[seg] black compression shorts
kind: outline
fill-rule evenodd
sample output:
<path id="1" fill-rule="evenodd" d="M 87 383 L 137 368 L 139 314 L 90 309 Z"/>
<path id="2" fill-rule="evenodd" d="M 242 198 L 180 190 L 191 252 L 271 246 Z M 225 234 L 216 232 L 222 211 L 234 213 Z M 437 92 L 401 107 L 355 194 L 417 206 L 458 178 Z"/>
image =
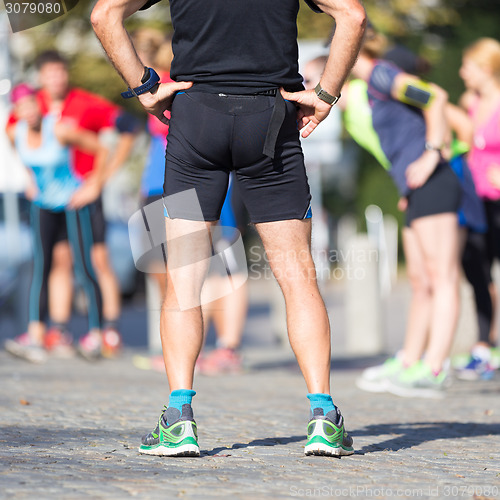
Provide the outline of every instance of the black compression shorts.
<path id="1" fill-rule="evenodd" d="M 277 139 L 274 160 L 263 154 L 264 144 L 276 97 L 259 95 L 230 95 L 199 92 L 178 93 L 173 102 L 167 148 L 164 189 L 166 211 L 169 217 L 196 220 L 201 219 L 199 211 L 194 210 L 190 203 L 169 202 L 169 196 L 194 189 L 200 205 L 203 221 L 218 221 L 227 190 L 230 170 L 235 170 L 240 195 L 253 223 L 305 218 L 310 217 L 310 194 L 296 120 L 296 109 L 294 103 L 286 102 L 286 115 Z"/>
<path id="2" fill-rule="evenodd" d="M 445 213 L 457 213 L 460 206 L 462 195 L 462 188 L 456 175 L 448 164 L 444 163 L 439 165 L 423 186 L 412 191 L 408 196 L 407 225 L 410 226 L 413 221 L 418 218 Z"/>

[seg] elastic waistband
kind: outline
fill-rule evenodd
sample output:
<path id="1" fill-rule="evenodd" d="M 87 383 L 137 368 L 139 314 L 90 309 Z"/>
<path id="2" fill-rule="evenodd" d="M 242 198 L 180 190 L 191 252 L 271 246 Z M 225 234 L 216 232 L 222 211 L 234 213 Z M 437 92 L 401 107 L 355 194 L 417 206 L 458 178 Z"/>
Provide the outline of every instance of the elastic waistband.
<path id="1" fill-rule="evenodd" d="M 276 97 L 279 92 L 278 88 L 261 91 L 249 93 L 229 92 L 225 91 L 225 92 L 212 90 L 193 88 L 191 88 L 187 91 L 181 91 L 177 92 L 177 95 L 188 93 L 202 93 L 225 96 L 230 96 L 239 97 L 237 96 L 246 97 L 257 96 Z"/>
<path id="2" fill-rule="evenodd" d="M 194 82 L 193 86 L 189 90 L 189 92 L 204 92 L 217 94 L 222 93 L 229 95 L 268 95 L 273 96 L 277 94 L 281 86 L 268 83 L 263 83 L 255 85 L 230 85 L 226 82 L 221 82 L 217 83 L 213 82 L 209 83 L 205 82 Z M 295 92 L 304 90 L 303 85 L 284 85 L 283 88 L 289 92 Z"/>

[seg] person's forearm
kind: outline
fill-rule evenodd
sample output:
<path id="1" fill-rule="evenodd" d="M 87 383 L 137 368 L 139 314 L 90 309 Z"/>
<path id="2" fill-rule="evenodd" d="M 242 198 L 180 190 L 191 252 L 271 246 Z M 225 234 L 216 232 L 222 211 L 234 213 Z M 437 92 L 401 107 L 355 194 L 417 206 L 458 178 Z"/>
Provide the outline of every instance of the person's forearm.
<path id="1" fill-rule="evenodd" d="M 93 10 L 91 17 L 93 28 L 105 51 L 111 62 L 122 77 L 129 87 L 134 88 L 140 85 L 144 72 L 144 66 L 137 54 L 123 23 L 125 19 L 137 11 L 146 3 L 146 0 L 99 0 Z"/>
<path id="2" fill-rule="evenodd" d="M 331 43 L 329 57 L 323 74 L 320 82 L 322 88 L 332 95 L 339 95 L 343 85 L 349 74 L 357 58 L 361 45 L 366 24 L 366 14 L 361 4 L 356 0 L 317 0 L 316 3 L 324 12 L 334 18 L 336 23 L 335 33 Z"/>
<path id="3" fill-rule="evenodd" d="M 426 125 L 426 141 L 437 148 L 443 147 L 448 129 L 445 110 L 448 99 L 447 93 L 441 88 L 433 85 L 433 91 L 435 95 L 430 106 L 423 111 Z"/>
<path id="4" fill-rule="evenodd" d="M 102 146 L 99 149 L 94 159 L 94 163 L 95 167 L 91 174 L 87 177 L 86 181 L 91 183 L 95 183 L 99 191 L 102 191 L 104 185 L 109 177 L 107 173 L 108 168 L 107 168 L 110 161 L 110 150 Z"/>
<path id="5" fill-rule="evenodd" d="M 472 143 L 474 130 L 473 129 L 473 124 L 470 118 L 462 109 L 455 105 L 448 102 L 445 109 L 447 121 L 450 127 L 455 133 L 458 140 L 467 144 L 470 146 Z"/>
<path id="6" fill-rule="evenodd" d="M 129 133 L 120 134 L 118 143 L 112 156 L 105 170 L 104 177 L 104 183 L 108 181 L 119 169 L 128 158 L 134 144 L 135 138 L 135 134 Z"/>

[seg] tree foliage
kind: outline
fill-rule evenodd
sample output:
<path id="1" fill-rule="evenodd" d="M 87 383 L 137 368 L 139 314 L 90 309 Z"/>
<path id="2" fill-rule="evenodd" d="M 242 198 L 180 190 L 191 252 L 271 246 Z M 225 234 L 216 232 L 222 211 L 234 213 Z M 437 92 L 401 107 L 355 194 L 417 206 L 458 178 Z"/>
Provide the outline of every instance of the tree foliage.
<path id="1" fill-rule="evenodd" d="M 365 0 L 364 4 L 370 19 L 376 27 L 386 34 L 425 56 L 437 66 L 432 75 L 438 82 L 451 85 L 452 96 L 460 91 L 451 80 L 458 68 L 460 51 L 472 40 L 481 36 L 498 36 L 498 22 L 500 11 L 500 2 L 491 0 Z M 74 83 L 99 92 L 114 100 L 119 100 L 118 92 L 124 85 L 108 63 L 92 31 L 89 20 L 92 5 L 81 1 L 78 6 L 63 18 L 24 32 L 17 33 L 12 36 L 13 53 L 18 62 L 16 80 L 23 78 L 36 54 L 48 48 L 57 48 L 67 55 L 72 62 L 72 74 Z M 298 24 L 299 39 L 327 39 L 334 24 L 333 20 L 328 16 L 315 13 L 301 0 Z M 127 21 L 127 27 L 132 30 L 145 25 L 167 31 L 172 29 L 168 2 L 163 1 L 146 11 L 137 13 Z M 447 71 L 439 71 L 444 66 Z"/>
<path id="2" fill-rule="evenodd" d="M 458 73 L 463 49 L 474 40 L 482 36 L 499 37 L 500 0 L 363 0 L 370 19 L 374 26 L 394 40 L 407 46 L 429 60 L 434 66 L 428 78 L 444 87 L 448 91 L 452 101 L 456 101 L 463 89 Z M 82 1 L 77 8 L 63 18 L 33 29 L 14 34 L 11 39 L 12 52 L 16 63 L 15 81 L 30 79 L 30 65 L 35 56 L 45 49 L 56 48 L 66 54 L 71 62 L 71 74 L 73 83 L 100 94 L 136 112 L 142 112 L 135 100 L 122 101 L 119 94 L 124 88 L 124 84 L 108 62 L 92 31 L 89 20 L 91 5 Z M 395 212 L 395 201 L 397 196 L 386 173 L 374 165 L 374 160 L 364 155 L 361 160 L 358 196 L 354 207 L 361 218 L 366 204 L 376 202 L 381 206 L 384 212 Z M 302 0 L 298 23 L 299 39 L 327 39 L 335 22 L 328 16 L 313 13 Z M 162 30 L 172 30 L 168 3 L 164 0 L 151 9 L 133 16 L 126 23 L 130 31 L 142 26 L 156 27 Z"/>
<path id="3" fill-rule="evenodd" d="M 391 36 L 400 37 L 411 36 L 418 32 L 423 33 L 434 27 L 451 26 L 458 26 L 462 19 L 463 9 L 472 8 L 479 10 L 489 10 L 499 12 L 498 3 L 490 0 L 480 0 L 476 1 L 468 0 L 365 0 L 364 5 L 370 20 L 379 30 Z M 319 16 L 302 5 L 299 15 L 299 35 L 304 38 L 320 38 L 328 36 L 332 24 L 323 16 Z"/>

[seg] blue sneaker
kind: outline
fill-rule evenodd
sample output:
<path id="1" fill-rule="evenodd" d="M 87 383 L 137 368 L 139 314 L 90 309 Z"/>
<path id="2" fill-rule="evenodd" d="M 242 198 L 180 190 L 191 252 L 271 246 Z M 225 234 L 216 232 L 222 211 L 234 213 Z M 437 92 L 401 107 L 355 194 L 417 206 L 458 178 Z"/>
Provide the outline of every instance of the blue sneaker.
<path id="1" fill-rule="evenodd" d="M 200 456 L 200 450 L 198 445 L 197 430 L 197 426 L 194 420 L 191 405 L 185 403 L 182 407 L 182 416 L 178 409 L 165 407 L 160 417 L 155 430 L 149 433 L 142 438 L 142 444 L 139 448 L 139 453 L 160 456 L 195 457 Z"/>
<path id="2" fill-rule="evenodd" d="M 478 345 L 473 348 L 470 355 L 468 363 L 463 367 L 457 370 L 457 378 L 464 380 L 468 380 L 472 381 L 481 379 L 484 380 L 489 380 L 493 378 L 495 369 L 492 365 L 492 349 L 483 345 Z"/>
<path id="3" fill-rule="evenodd" d="M 494 375 L 494 369 L 490 366 L 489 362 L 474 355 L 471 355 L 470 360 L 466 366 L 462 368 L 457 371 L 457 378 L 464 380 L 473 381 L 481 379 L 484 380 L 491 380 Z"/>

